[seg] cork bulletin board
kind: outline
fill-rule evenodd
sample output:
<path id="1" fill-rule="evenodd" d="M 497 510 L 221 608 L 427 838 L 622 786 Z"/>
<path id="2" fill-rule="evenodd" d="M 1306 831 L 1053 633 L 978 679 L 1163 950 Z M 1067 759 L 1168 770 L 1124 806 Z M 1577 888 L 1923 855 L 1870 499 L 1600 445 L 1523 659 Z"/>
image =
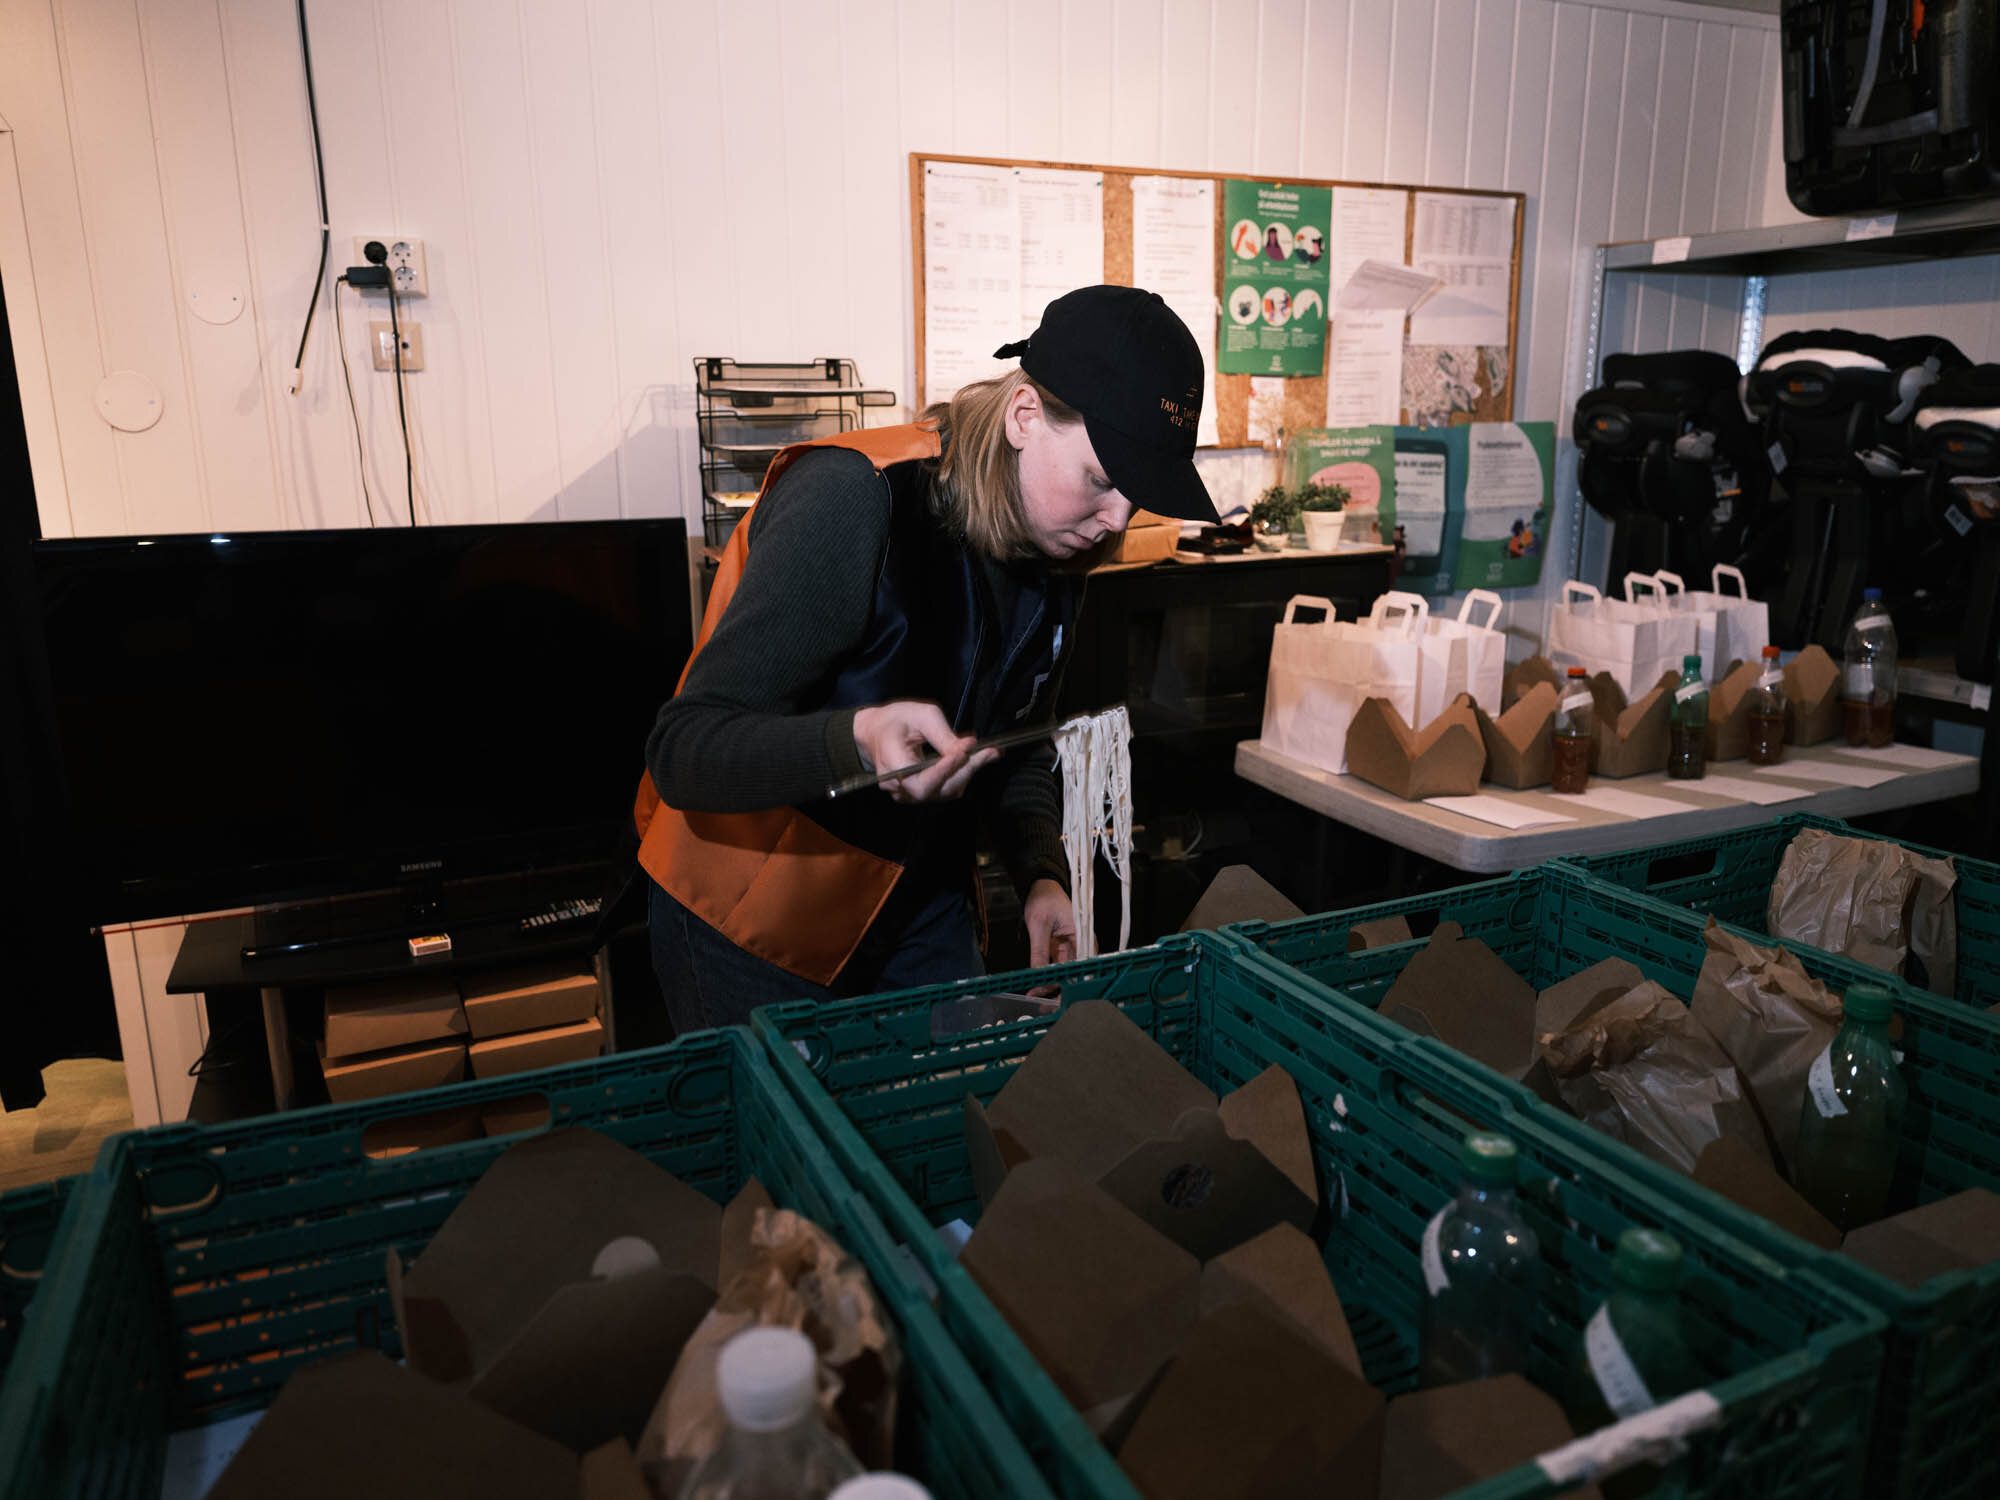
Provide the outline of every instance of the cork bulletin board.
<path id="1" fill-rule="evenodd" d="M 1285 181 L 1287 187 L 1384 189 L 1406 193 L 1403 260 L 1407 265 L 1415 245 L 1418 193 L 1447 193 L 1455 197 L 1513 200 L 1506 344 L 1428 345 L 1408 342 L 1409 322 L 1405 322 L 1401 419 L 1407 425 L 1453 425 L 1468 421 L 1512 421 L 1518 345 L 1518 314 L 1525 194 L 1499 191 L 1305 178 Z M 1114 284 L 1133 285 L 1133 181 L 1142 176 L 1206 180 L 1214 184 L 1215 294 L 1219 311 L 1225 261 L 1224 182 L 1234 177 L 1251 178 L 1255 175 L 1114 167 L 1052 161 L 914 153 L 909 156 L 917 398 L 917 410 L 932 399 L 926 376 L 926 162 L 1098 173 L 1102 183 L 1103 281 Z M 1250 446 L 1251 375 L 1223 373 L 1217 376 L 1211 398 L 1216 405 L 1219 447 Z M 1285 378 L 1282 425 L 1288 433 L 1328 425 L 1325 356 L 1332 348 L 1327 338 L 1318 375 Z"/>

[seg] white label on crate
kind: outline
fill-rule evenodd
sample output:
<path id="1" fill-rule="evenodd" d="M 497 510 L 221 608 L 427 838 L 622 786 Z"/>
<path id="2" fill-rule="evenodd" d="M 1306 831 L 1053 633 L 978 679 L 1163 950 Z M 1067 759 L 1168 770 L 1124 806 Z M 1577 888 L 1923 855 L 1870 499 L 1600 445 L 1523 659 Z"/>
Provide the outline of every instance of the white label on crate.
<path id="1" fill-rule="evenodd" d="M 1588 1363 L 1607 1405 L 1621 1419 L 1631 1417 L 1651 1409 L 1655 1404 L 1642 1376 L 1626 1351 L 1611 1320 L 1608 1303 L 1600 1306 L 1586 1327 L 1585 1344 Z"/>
<path id="2" fill-rule="evenodd" d="M 1685 702 L 1707 691 L 1707 684 L 1700 682 L 1694 682 L 1681 684 L 1675 691 L 1675 702 Z"/>
<path id="3" fill-rule="evenodd" d="M 1759 677 L 1757 685 L 1761 687 L 1775 687 L 1781 685 L 1783 680 L 1782 671 L 1766 671 Z"/>
<path id="4" fill-rule="evenodd" d="M 1874 687 L 1874 677 L 1872 663 L 1849 664 L 1845 670 L 1845 697 L 1860 700 L 1870 698 Z"/>
<path id="5" fill-rule="evenodd" d="M 1989 708 L 1991 699 L 1991 686 L 1987 684 L 1973 685 L 1970 697 L 1970 706 L 1976 710 L 1984 711 Z"/>
<path id="6" fill-rule="evenodd" d="M 1768 447 L 1767 454 L 1773 474 L 1782 474 L 1787 466 L 1787 460 L 1783 447 L 1780 442 L 1774 441 Z"/>
<path id="7" fill-rule="evenodd" d="M 1559 705 L 1562 710 L 1570 711 L 1591 706 L 1594 701 L 1588 690 L 1570 694 L 1562 698 Z"/>
<path id="8" fill-rule="evenodd" d="M 1890 237 L 1896 233 L 1897 214 L 1891 213 L 1886 215 L 1850 218 L 1847 223 L 1844 236 L 1844 242 L 1850 242 Z"/>
<path id="9" fill-rule="evenodd" d="M 1449 1279 L 1443 1263 L 1440 1242 L 1441 1223 L 1446 1210 L 1441 1210 L 1428 1223 L 1423 1235 L 1420 1260 L 1429 1295 L 1435 1297 L 1448 1288 Z"/>
<path id="10" fill-rule="evenodd" d="M 1879 612 L 1858 619 L 1854 623 L 1854 629 L 1862 631 L 1887 627 L 1892 624 L 1892 618 L 1886 613 Z"/>
<path id="11" fill-rule="evenodd" d="M 1819 1114 L 1827 1118 L 1834 1118 L 1848 1112 L 1838 1093 L 1832 1073 L 1831 1048 L 1830 1044 L 1814 1058 L 1808 1073 L 1808 1094 Z"/>
<path id="12" fill-rule="evenodd" d="M 1691 250 L 1691 236 L 1674 236 L 1656 240 L 1652 245 L 1651 263 L 1657 265 L 1676 263 L 1687 260 Z"/>
<path id="13" fill-rule="evenodd" d="M 1961 537 L 1969 533 L 1973 526 L 1973 521 L 1958 509 L 1957 505 L 1948 505 L 1945 514 L 1945 519 Z"/>

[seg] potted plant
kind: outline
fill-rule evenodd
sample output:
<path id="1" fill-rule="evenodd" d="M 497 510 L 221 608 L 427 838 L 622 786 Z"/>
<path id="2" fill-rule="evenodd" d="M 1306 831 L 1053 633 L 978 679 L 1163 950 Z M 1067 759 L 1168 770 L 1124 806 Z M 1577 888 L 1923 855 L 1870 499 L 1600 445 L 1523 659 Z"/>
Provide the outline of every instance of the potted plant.
<path id="1" fill-rule="evenodd" d="M 1344 523 L 1342 512 L 1352 494 L 1346 486 L 1309 483 L 1294 494 L 1302 509 L 1307 548 L 1315 551 L 1330 552 L 1337 549 Z"/>
<path id="2" fill-rule="evenodd" d="M 1299 500 L 1282 486 L 1272 486 L 1264 491 L 1250 509 L 1250 519 L 1255 543 L 1263 550 L 1274 551 L 1283 549 L 1288 543 L 1292 527 L 1301 513 Z"/>

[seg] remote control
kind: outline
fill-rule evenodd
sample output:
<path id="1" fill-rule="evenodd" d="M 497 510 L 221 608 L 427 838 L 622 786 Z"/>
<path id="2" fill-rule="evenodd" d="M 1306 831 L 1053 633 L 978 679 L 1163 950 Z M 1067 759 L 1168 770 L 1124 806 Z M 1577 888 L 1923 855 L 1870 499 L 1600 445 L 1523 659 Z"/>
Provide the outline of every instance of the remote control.
<path id="1" fill-rule="evenodd" d="M 601 898 L 589 897 L 552 904 L 547 910 L 522 920 L 519 930 L 524 934 L 530 935 L 543 933 L 596 916 L 602 908 Z"/>

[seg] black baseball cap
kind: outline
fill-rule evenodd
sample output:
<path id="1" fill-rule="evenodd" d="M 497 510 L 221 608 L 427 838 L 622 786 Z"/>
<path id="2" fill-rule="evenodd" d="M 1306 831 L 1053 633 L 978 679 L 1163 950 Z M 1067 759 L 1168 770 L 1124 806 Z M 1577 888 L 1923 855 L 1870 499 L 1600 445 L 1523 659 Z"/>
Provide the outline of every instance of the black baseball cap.
<path id="1" fill-rule="evenodd" d="M 1049 303 L 1033 335 L 995 350 L 995 358 L 1020 357 L 1022 371 L 1082 416 L 1096 454 L 1115 488 L 1135 506 L 1178 519 L 1213 522 L 1217 513 L 1192 460 L 1205 385 L 1201 349 L 1187 327 L 1157 294 L 1128 286 L 1096 285 L 1071 291 Z"/>

